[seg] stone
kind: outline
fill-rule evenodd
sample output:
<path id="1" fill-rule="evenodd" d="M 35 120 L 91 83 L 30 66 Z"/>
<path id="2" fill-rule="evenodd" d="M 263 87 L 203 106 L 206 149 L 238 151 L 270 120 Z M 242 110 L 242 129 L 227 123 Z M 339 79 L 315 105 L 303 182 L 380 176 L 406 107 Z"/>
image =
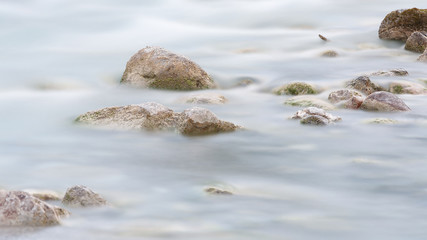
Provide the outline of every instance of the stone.
<path id="1" fill-rule="evenodd" d="M 316 125 L 326 125 L 334 123 L 342 120 L 341 117 L 334 116 L 328 113 L 324 110 L 320 108 L 314 107 L 309 107 L 302 110 L 297 111 L 291 118 L 292 119 L 300 119 L 301 124 Z"/>
<path id="2" fill-rule="evenodd" d="M 335 106 L 327 102 L 317 98 L 310 96 L 304 95 L 302 96 L 296 96 L 288 99 L 283 103 L 286 105 L 304 107 L 314 107 L 321 108 L 325 110 L 331 110 L 335 109 Z"/>
<path id="3" fill-rule="evenodd" d="M 53 206 L 44 202 L 28 193 L 21 191 L 10 191 L 0 190 L 0 226 L 48 226 L 60 224 L 60 217 L 65 216 L 69 214 L 66 210 L 59 207 Z"/>
<path id="4" fill-rule="evenodd" d="M 215 133 L 226 132 L 231 132 L 241 127 L 229 122 L 223 121 L 218 119 L 216 115 L 209 110 L 204 108 L 196 107 L 183 111 L 180 115 L 179 120 L 177 124 L 177 130 L 181 133 L 185 135 L 202 135 Z"/>
<path id="5" fill-rule="evenodd" d="M 371 76 L 383 76 L 387 77 L 396 76 L 407 76 L 410 74 L 404 69 L 391 69 L 393 70 L 384 71 L 380 71 L 374 72 L 368 75 Z"/>
<path id="6" fill-rule="evenodd" d="M 214 82 L 208 74 L 199 66 L 187 58 L 170 52 L 162 48 L 156 47 L 147 47 L 142 49 L 132 56 L 127 63 L 126 68 L 121 80 L 121 84 L 126 84 L 137 87 L 146 88 L 166 89 L 171 90 L 194 90 L 215 88 L 216 86 Z"/>
<path id="7" fill-rule="evenodd" d="M 427 62 L 427 49 L 426 49 L 423 54 L 418 57 L 417 60 L 418 61 L 423 62 Z"/>
<path id="8" fill-rule="evenodd" d="M 364 99 L 363 95 L 356 91 L 352 90 L 344 89 L 345 90 L 340 90 L 332 92 L 329 94 L 328 99 L 331 103 L 335 104 L 336 106 L 348 109 L 358 109 L 362 103 Z"/>
<path id="9" fill-rule="evenodd" d="M 420 32 L 416 31 L 418 32 L 413 32 L 409 38 L 407 40 L 405 45 L 405 49 L 410 51 L 422 53 L 424 52 L 427 46 L 427 32 Z"/>
<path id="10" fill-rule="evenodd" d="M 209 194 L 214 195 L 232 195 L 232 192 L 224 190 L 214 187 L 208 187 L 210 188 L 206 188 L 204 191 Z"/>
<path id="11" fill-rule="evenodd" d="M 397 10 L 389 13 L 383 20 L 380 26 L 378 31 L 380 39 L 395 40 L 400 40 L 405 42 L 410 36 L 413 32 L 418 31 L 427 31 L 427 9 L 411 8 L 413 9 Z"/>
<path id="12" fill-rule="evenodd" d="M 76 122 L 87 123 L 94 125 L 96 125 L 121 129 L 134 129 L 157 130 L 169 129 L 174 127 L 175 121 L 175 115 L 172 110 L 160 104 L 152 102 L 148 102 L 137 105 L 132 105 L 117 107 L 111 107 L 89 112 L 79 116 L 76 120 Z"/>
<path id="13" fill-rule="evenodd" d="M 389 90 L 391 93 L 398 94 L 409 94 L 418 95 L 427 94 L 427 88 L 426 88 L 422 85 L 421 84 L 407 81 L 397 81 L 399 82 L 394 82 L 390 83 Z"/>
<path id="14" fill-rule="evenodd" d="M 395 124 L 400 123 L 396 120 L 395 120 L 387 118 L 376 118 L 372 119 L 369 119 L 365 121 L 364 122 L 368 124 Z"/>
<path id="15" fill-rule="evenodd" d="M 365 99 L 360 108 L 364 110 L 373 111 L 389 112 L 402 111 L 409 111 L 410 109 L 402 100 L 392 93 L 383 91 L 379 91 L 381 92 L 375 92 L 371 94 Z"/>
<path id="16" fill-rule="evenodd" d="M 227 100 L 223 95 L 215 93 L 204 93 L 202 94 L 192 95 L 184 98 L 182 101 L 186 103 L 197 104 L 224 104 L 228 101 Z"/>
<path id="17" fill-rule="evenodd" d="M 96 207 L 103 206 L 107 205 L 107 201 L 98 194 L 94 192 L 90 189 L 85 186 L 79 185 L 68 188 L 63 198 L 62 203 L 67 206 L 74 207 Z"/>
<path id="18" fill-rule="evenodd" d="M 302 82 L 293 82 L 295 83 L 286 84 L 277 88 L 273 89 L 273 93 L 277 94 L 278 95 L 301 95 L 312 94 L 316 94 L 317 92 L 313 86 L 309 84 Z"/>
<path id="19" fill-rule="evenodd" d="M 376 83 L 371 82 L 370 78 L 367 76 L 361 76 L 354 79 L 352 80 L 348 83 L 346 87 L 349 88 L 351 88 L 359 91 L 365 94 L 366 95 L 368 95 L 374 92 L 379 91 L 384 91 L 385 89 L 380 86 L 375 84 Z"/>
<path id="20" fill-rule="evenodd" d="M 338 55 L 338 53 L 336 51 L 332 50 L 328 50 L 324 52 L 320 55 L 323 57 L 337 57 Z"/>
<path id="21" fill-rule="evenodd" d="M 29 189 L 25 189 L 24 192 L 26 192 L 39 199 L 45 201 L 59 201 L 63 199 L 59 196 L 59 194 L 53 191 L 45 190 Z"/>
<path id="22" fill-rule="evenodd" d="M 329 41 L 329 39 L 320 34 L 318 35 L 321 40 L 325 41 Z"/>

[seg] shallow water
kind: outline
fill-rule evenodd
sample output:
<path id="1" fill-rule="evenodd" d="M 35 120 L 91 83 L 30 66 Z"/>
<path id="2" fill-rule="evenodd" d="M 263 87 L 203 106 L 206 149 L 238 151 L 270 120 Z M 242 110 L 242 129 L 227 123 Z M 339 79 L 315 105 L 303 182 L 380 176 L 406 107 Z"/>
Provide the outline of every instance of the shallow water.
<path id="1" fill-rule="evenodd" d="M 379 40 L 377 36 L 378 27 L 383 17 L 392 10 L 412 7 L 427 8 L 425 1 L 289 1 L 272 0 L 266 1 L 210 1 L 202 0 L 162 1 L 65 1 L 31 0 L 25 1 L 1 1 L 0 6 L 0 74 L 0 134 L 0 187 L 17 190 L 33 188 L 53 190 L 62 193 L 71 185 L 84 184 L 105 196 L 113 207 L 103 209 L 77 209 L 61 226 L 37 229 L 0 229 L 0 239 L 22 240 L 55 239 L 290 239 L 424 239 L 427 234 L 427 160 L 426 156 L 427 134 L 426 96 L 399 95 L 413 111 L 402 113 L 377 113 L 336 109 L 332 114 L 342 116 L 343 122 L 324 128 L 308 127 L 287 119 L 300 108 L 282 105 L 287 97 L 271 95 L 267 89 L 292 81 L 304 81 L 330 89 L 319 96 L 326 99 L 329 90 L 342 87 L 343 83 L 363 73 L 404 67 L 411 75 L 404 77 L 372 77 L 378 83 L 401 79 L 417 82 L 427 79 L 427 65 L 415 61 L 418 55 L 404 50 L 402 44 Z M 230 100 L 226 105 L 206 106 L 222 119 L 244 126 L 248 130 L 211 136 L 185 137 L 172 132 L 142 132 L 103 130 L 74 125 L 73 120 L 81 113 L 103 107 L 154 101 L 165 105 L 176 111 L 182 111 L 192 105 L 179 103 L 178 99 L 193 93 L 132 89 L 118 84 L 126 63 L 132 54 L 148 45 L 159 46 L 187 56 L 199 64 L 223 87 L 209 92 L 221 93 Z M 234 196 L 207 196 L 202 190 L 208 186 L 218 186 L 235 192 Z M 386 117 L 401 121 L 396 125 L 368 125 L 363 121 L 377 117 Z M 257 83 L 247 87 L 231 88 L 242 78 L 253 78 Z M 338 58 L 324 58 L 319 55 L 330 48 L 340 53 Z M 332 40 L 326 43 L 318 39 L 319 32 Z"/>

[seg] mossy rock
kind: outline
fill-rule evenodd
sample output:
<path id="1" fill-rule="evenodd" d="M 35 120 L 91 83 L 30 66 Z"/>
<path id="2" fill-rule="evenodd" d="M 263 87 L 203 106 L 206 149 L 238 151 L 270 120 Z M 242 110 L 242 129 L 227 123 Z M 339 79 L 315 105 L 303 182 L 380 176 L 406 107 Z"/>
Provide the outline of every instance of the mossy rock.
<path id="1" fill-rule="evenodd" d="M 273 93 L 277 94 L 278 95 L 299 95 L 316 94 L 318 93 L 312 85 L 302 82 L 294 82 L 296 83 L 292 83 L 281 86 L 274 89 L 273 88 Z"/>
<path id="2" fill-rule="evenodd" d="M 418 31 L 427 31 L 427 9 L 412 8 L 412 9 L 401 10 L 397 10 L 389 13 L 383 20 L 378 31 L 380 39 L 395 40 L 400 40 L 405 42 L 410 36 L 413 32 Z"/>

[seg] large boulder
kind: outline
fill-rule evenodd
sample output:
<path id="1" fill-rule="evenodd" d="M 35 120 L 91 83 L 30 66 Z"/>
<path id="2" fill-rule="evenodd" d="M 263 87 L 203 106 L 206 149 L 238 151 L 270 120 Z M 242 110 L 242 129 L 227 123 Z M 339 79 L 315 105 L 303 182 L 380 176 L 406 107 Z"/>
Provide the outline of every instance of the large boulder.
<path id="1" fill-rule="evenodd" d="M 328 100 L 336 106 L 348 109 L 358 109 L 362 103 L 364 99 L 364 97 L 359 92 L 352 90 L 345 89 L 343 90 L 339 90 L 331 92 L 328 97 Z"/>
<path id="2" fill-rule="evenodd" d="M 351 88 L 359 91 L 365 94 L 366 95 L 368 95 L 374 92 L 379 91 L 384 91 L 385 89 L 378 85 L 372 82 L 368 76 L 360 76 L 355 79 L 351 80 L 347 85 L 346 87 L 349 88 Z"/>
<path id="3" fill-rule="evenodd" d="M 0 226 L 45 226 L 56 225 L 60 223 L 60 217 L 69 214 L 66 210 L 46 203 L 28 193 L 20 191 L 10 191 L 0 190 Z"/>
<path id="4" fill-rule="evenodd" d="M 102 197 L 101 196 L 90 189 L 86 187 L 81 185 L 77 185 L 72 187 L 68 189 L 67 190 L 63 198 L 62 203 L 67 206 L 74 207 L 94 207 L 103 206 L 107 205 L 107 201 Z"/>
<path id="5" fill-rule="evenodd" d="M 427 94 L 427 88 L 426 88 L 422 85 L 421 84 L 407 81 L 398 81 L 390 83 L 389 91 L 392 93 L 399 94 L 411 94 L 416 95 Z"/>
<path id="6" fill-rule="evenodd" d="M 312 94 L 316 94 L 317 92 L 314 86 L 311 85 L 303 82 L 296 82 L 287 84 L 284 85 L 273 89 L 273 93 L 277 94 L 278 95 L 301 95 Z"/>
<path id="7" fill-rule="evenodd" d="M 382 91 L 373 93 L 366 98 L 362 104 L 360 108 L 364 110 L 373 111 L 389 112 L 402 111 L 409 111 L 410 109 L 402 100 L 395 95 L 389 92 Z"/>
<path id="8" fill-rule="evenodd" d="M 311 125 L 319 125 L 317 126 L 328 125 L 334 123 L 338 121 L 341 121 L 341 117 L 337 117 L 332 115 L 328 113 L 324 110 L 316 107 L 309 107 L 302 110 L 297 111 L 291 118 L 292 119 L 300 119 L 300 123 L 302 124 Z"/>
<path id="9" fill-rule="evenodd" d="M 170 52 L 162 48 L 154 47 L 147 47 L 134 54 L 127 63 L 126 68 L 121 80 L 121 83 L 144 88 L 151 88 L 177 90 L 193 90 L 215 88 L 216 86 L 214 82 L 208 74 L 199 66 L 187 58 Z"/>
<path id="10" fill-rule="evenodd" d="M 286 100 L 285 100 L 284 104 L 286 105 L 304 107 L 314 107 L 321 108 L 327 110 L 331 110 L 335 109 L 335 106 L 323 100 L 314 97 L 312 96 L 304 95 L 302 96 L 298 96 L 292 97 Z"/>
<path id="11" fill-rule="evenodd" d="M 397 10 L 390 13 L 384 18 L 381 24 L 378 32 L 381 39 L 396 40 L 406 41 L 413 32 L 418 31 L 427 31 L 427 9 L 421 9 L 413 8 L 411 9 L 401 10 Z"/>
<path id="12" fill-rule="evenodd" d="M 424 52 L 427 46 L 427 32 L 417 32 L 419 31 L 412 33 L 410 37 L 407 40 L 405 45 L 405 49 L 411 51 L 422 53 Z"/>

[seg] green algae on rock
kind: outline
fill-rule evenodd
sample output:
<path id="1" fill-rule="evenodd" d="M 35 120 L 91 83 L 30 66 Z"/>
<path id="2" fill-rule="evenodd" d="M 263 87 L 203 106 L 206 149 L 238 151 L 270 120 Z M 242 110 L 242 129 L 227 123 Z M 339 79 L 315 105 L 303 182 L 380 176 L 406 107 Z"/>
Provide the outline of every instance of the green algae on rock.
<path id="1" fill-rule="evenodd" d="M 390 83 L 389 90 L 391 93 L 400 94 L 405 94 L 422 95 L 427 94 L 427 88 L 422 85 L 421 84 L 407 81 L 398 81 Z"/>
<path id="2" fill-rule="evenodd" d="M 412 9 L 399 10 L 393 11 L 386 15 L 381 24 L 379 28 L 378 34 L 380 39 L 395 40 L 400 40 L 405 42 L 410 36 L 413 32 L 418 31 L 427 31 L 427 9 L 412 8 Z"/>
<path id="3" fill-rule="evenodd" d="M 277 94 L 278 95 L 301 95 L 312 94 L 316 94 L 317 92 L 313 86 L 309 84 L 302 82 L 293 82 L 295 83 L 290 83 L 273 89 L 273 93 Z"/>
<path id="4" fill-rule="evenodd" d="M 174 90 L 196 90 L 214 88 L 216 87 L 215 83 L 207 73 L 199 66 L 187 58 L 170 52 L 162 48 L 156 47 L 147 47 L 134 54 L 127 63 L 126 68 L 121 80 L 121 84 L 126 84 L 137 87 L 146 88 L 152 88 Z"/>

